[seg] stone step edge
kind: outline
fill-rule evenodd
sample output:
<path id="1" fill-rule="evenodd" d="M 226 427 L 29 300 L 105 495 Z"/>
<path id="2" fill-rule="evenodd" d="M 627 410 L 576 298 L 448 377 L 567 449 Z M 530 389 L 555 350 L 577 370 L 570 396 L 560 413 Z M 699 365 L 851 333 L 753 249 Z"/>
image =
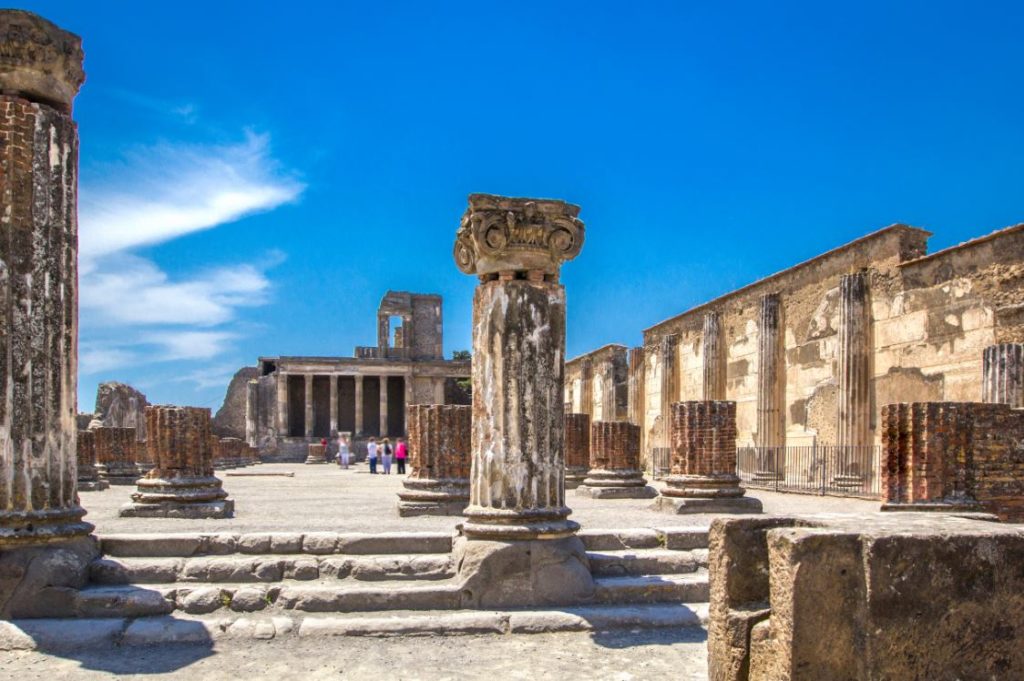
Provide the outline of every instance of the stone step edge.
<path id="1" fill-rule="evenodd" d="M 265 616 L 248 614 L 235 617 L 216 616 L 200 617 L 165 616 L 99 619 L 47 619 L 0 621 L 0 651 L 35 650 L 50 652 L 102 647 L 177 644 L 209 645 L 221 640 L 264 640 L 289 637 L 306 638 L 353 636 L 383 637 L 404 636 L 500 635 L 600 631 L 616 629 L 704 628 L 708 617 L 707 603 L 616 606 L 591 606 L 553 609 L 458 611 L 418 611 L 414 614 L 394 613 L 384 616 L 374 613 L 287 616 L 283 615 Z"/>
<path id="2" fill-rule="evenodd" d="M 101 552 L 104 556 L 125 558 L 136 557 L 194 557 L 237 554 L 252 555 L 308 554 L 315 555 L 378 555 L 436 553 L 447 553 L 451 551 L 454 533 L 348 533 L 314 532 L 305 533 L 271 532 L 236 533 L 200 532 L 196 533 L 118 533 L 98 536 Z M 708 548 L 708 528 L 699 526 L 683 527 L 616 529 L 585 529 L 578 533 L 587 550 L 598 551 L 655 548 L 671 550 L 686 550 Z"/>

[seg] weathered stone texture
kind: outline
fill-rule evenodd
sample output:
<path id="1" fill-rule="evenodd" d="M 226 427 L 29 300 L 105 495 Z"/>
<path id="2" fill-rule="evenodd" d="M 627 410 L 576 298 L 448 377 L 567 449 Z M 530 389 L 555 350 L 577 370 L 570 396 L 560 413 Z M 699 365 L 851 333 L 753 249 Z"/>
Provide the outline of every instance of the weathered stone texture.
<path id="1" fill-rule="evenodd" d="M 229 383 L 224 400 L 213 419 L 212 424 L 213 433 L 219 437 L 230 437 L 244 439 L 247 435 L 246 427 L 247 401 L 249 390 L 249 382 L 259 378 L 259 371 L 257 367 L 243 367 L 236 372 Z"/>
<path id="2" fill-rule="evenodd" d="M 135 430 L 136 439 L 143 442 L 146 438 L 145 408 L 149 404 L 145 395 L 130 385 L 116 382 L 107 382 L 98 385 L 95 409 L 95 418 L 102 426 L 120 428 L 131 428 Z"/>
<path id="3" fill-rule="evenodd" d="M 77 472 L 78 489 L 86 491 L 97 491 L 109 487 L 109 482 L 101 477 L 97 464 L 94 432 L 81 430 L 77 434 Z"/>
<path id="4" fill-rule="evenodd" d="M 862 447 L 872 443 L 871 429 L 870 358 L 872 352 L 870 332 L 870 305 L 867 273 L 862 272 L 840 276 L 839 291 L 838 415 L 838 446 Z"/>
<path id="5" fill-rule="evenodd" d="M 776 292 L 761 296 L 758 323 L 758 333 L 757 446 L 762 447 L 779 447 L 785 445 L 784 384 L 785 369 L 782 357 L 783 339 L 783 327 L 780 297 Z"/>
<path id="6" fill-rule="evenodd" d="M 469 492 L 472 442 L 472 408 L 467 406 L 429 404 L 409 406 L 408 475 L 403 482 L 403 491 L 399 492 L 398 513 L 403 516 L 420 515 L 460 515 L 469 502 Z"/>
<path id="7" fill-rule="evenodd" d="M 648 485 L 640 466 L 640 427 L 625 421 L 603 422 L 599 421 L 592 424 L 590 443 L 590 469 L 582 483 L 576 490 L 576 494 L 599 498 L 652 498 L 658 493 Z"/>
<path id="8" fill-rule="evenodd" d="M 131 496 L 134 502 L 122 507 L 121 516 L 160 517 L 229 517 L 233 512 L 233 501 L 227 499 L 220 480 L 213 476 L 210 409 L 205 408 L 164 406 L 149 406 L 146 411 L 149 451 L 155 466 L 147 475 L 137 481 L 137 492 Z"/>
<path id="9" fill-rule="evenodd" d="M 1003 343 L 985 348 L 983 359 L 982 402 L 999 403 L 1006 404 L 1014 408 L 1024 408 L 1024 343 Z"/>
<path id="10" fill-rule="evenodd" d="M 0 337 L 0 382 L 4 387 L 0 408 L 0 543 L 44 541 L 89 533 L 92 526 L 84 522 L 76 491 L 77 253 L 77 131 L 69 113 L 71 101 L 82 81 L 80 39 L 30 13 L 5 9 L 0 12 L 0 138 L 0 304 L 4 318 L 4 332 Z"/>
<path id="11" fill-rule="evenodd" d="M 1018 643 L 1024 632 L 1022 576 L 1016 567 L 1024 557 L 1024 534 L 994 523 L 928 514 L 900 514 L 881 519 L 876 516 L 715 520 L 711 528 L 709 569 L 711 585 L 709 633 L 709 677 L 715 681 L 786 679 L 907 679 L 1018 678 L 1024 671 L 1024 651 Z"/>
<path id="12" fill-rule="evenodd" d="M 713 400 L 724 400 L 726 393 L 726 359 L 723 334 L 719 314 L 713 310 L 704 314 L 702 342 L 703 376 L 703 399 L 708 401 Z"/>
<path id="13" fill-rule="evenodd" d="M 97 463 L 103 478 L 112 484 L 127 485 L 134 484 L 138 476 L 138 469 L 136 463 L 137 442 L 135 428 L 98 427 L 91 430 L 94 439 Z"/>
<path id="14" fill-rule="evenodd" d="M 1001 404 L 967 403 L 903 403 L 884 406 L 882 410 L 883 432 L 883 490 L 885 497 L 884 510 L 925 510 L 982 509 L 998 515 L 1001 519 L 1018 522 L 1024 519 L 1024 411 Z"/>
<path id="15" fill-rule="evenodd" d="M 587 414 L 575 413 L 567 413 L 565 416 L 564 435 L 565 477 L 566 487 L 574 487 L 579 485 L 585 477 L 590 467 L 590 447 L 591 419 Z"/>

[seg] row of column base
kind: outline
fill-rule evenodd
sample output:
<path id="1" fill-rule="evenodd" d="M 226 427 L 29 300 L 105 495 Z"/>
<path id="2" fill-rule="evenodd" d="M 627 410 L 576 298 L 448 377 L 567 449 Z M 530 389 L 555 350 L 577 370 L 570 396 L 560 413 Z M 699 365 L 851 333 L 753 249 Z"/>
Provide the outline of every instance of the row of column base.
<path id="1" fill-rule="evenodd" d="M 408 478 L 402 481 L 404 489 L 398 495 L 397 511 L 400 517 L 423 516 L 461 516 L 469 504 L 469 480 L 453 479 L 440 480 L 417 478 Z"/>
<path id="2" fill-rule="evenodd" d="M 136 493 L 132 495 L 132 501 L 122 507 L 118 513 L 122 517 L 202 519 L 220 519 L 233 517 L 234 511 L 234 501 L 227 498 L 227 493 L 222 487 L 221 481 L 213 475 L 198 476 L 145 477 L 138 480 Z"/>

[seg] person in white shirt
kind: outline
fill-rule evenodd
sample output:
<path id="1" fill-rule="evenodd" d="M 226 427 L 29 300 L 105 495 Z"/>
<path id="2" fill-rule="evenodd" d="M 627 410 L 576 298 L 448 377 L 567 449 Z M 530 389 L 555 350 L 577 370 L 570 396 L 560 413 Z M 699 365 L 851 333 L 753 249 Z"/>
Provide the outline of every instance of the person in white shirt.
<path id="1" fill-rule="evenodd" d="M 344 434 L 340 434 L 338 442 L 338 464 L 344 469 L 348 469 L 349 465 L 350 454 L 348 437 Z"/>
<path id="2" fill-rule="evenodd" d="M 367 445 L 368 460 L 371 474 L 377 474 L 377 458 L 378 446 L 375 438 L 371 437 Z"/>

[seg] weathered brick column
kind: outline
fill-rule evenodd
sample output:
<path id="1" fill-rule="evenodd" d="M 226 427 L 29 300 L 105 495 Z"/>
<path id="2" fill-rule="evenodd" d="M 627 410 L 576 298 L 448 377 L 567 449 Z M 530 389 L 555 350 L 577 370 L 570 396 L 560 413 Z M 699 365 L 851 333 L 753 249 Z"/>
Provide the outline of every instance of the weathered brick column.
<path id="1" fill-rule="evenodd" d="M 100 491 L 109 487 L 109 482 L 101 477 L 96 462 L 95 438 L 93 432 L 84 430 L 77 433 L 77 471 L 78 489 L 85 491 Z"/>
<path id="2" fill-rule="evenodd" d="M 91 430 L 94 437 L 97 465 L 100 471 L 101 476 L 112 485 L 134 485 L 139 476 L 135 459 L 137 447 L 136 433 L 134 428 L 100 427 Z"/>
<path id="3" fill-rule="evenodd" d="M 135 517 L 226 518 L 233 514 L 234 502 L 228 499 L 219 479 L 213 475 L 210 435 L 211 421 L 209 408 L 165 406 L 146 406 L 146 416 L 148 445 L 156 467 L 137 482 L 137 492 L 131 496 L 133 501 L 120 509 L 120 516 Z"/>
<path id="4" fill-rule="evenodd" d="M 590 440 L 591 420 L 588 414 L 566 413 L 565 417 L 564 436 L 565 476 L 565 485 L 567 489 L 577 488 L 583 482 L 589 469 L 590 453 Z"/>
<path id="5" fill-rule="evenodd" d="M 238 438 L 219 438 L 214 435 L 212 440 L 213 452 L 213 465 L 215 469 L 225 469 L 242 467 L 246 465 L 246 461 L 245 442 Z"/>
<path id="6" fill-rule="evenodd" d="M 146 440 L 136 440 L 134 457 L 137 473 L 137 477 L 145 476 L 148 472 L 154 468 L 155 464 L 152 460 L 148 445 Z"/>
<path id="7" fill-rule="evenodd" d="M 446 405 L 409 405 L 407 415 L 408 422 L 409 472 L 403 483 L 404 489 L 398 493 L 398 512 L 400 516 L 429 515 L 461 515 L 469 502 L 469 490 L 472 408 L 468 406 Z"/>
<path id="8" fill-rule="evenodd" d="M 671 474 L 666 480 L 666 486 L 652 508 L 672 513 L 760 513 L 763 507 L 758 499 L 746 497 L 736 472 L 736 403 L 732 401 L 688 401 L 673 404 L 670 425 L 672 447 Z"/>
<path id="9" fill-rule="evenodd" d="M 985 348 L 983 356 L 983 402 L 1007 404 L 1013 408 L 1024 408 L 1024 343 L 1003 343 Z"/>
<path id="10" fill-rule="evenodd" d="M 87 582 L 89 561 L 99 553 L 90 523 L 85 522 L 77 491 L 77 207 L 78 136 L 71 114 L 73 100 L 83 82 L 81 39 L 30 12 L 0 9 L 0 547 L 0 619 L 74 616 L 74 590 Z"/>
<path id="11" fill-rule="evenodd" d="M 579 208 L 561 201 L 522 199 L 473 194 L 456 236 L 454 255 L 461 272 L 479 276 L 473 307 L 473 413 L 471 498 L 462 532 L 470 540 L 459 544 L 463 604 L 477 606 L 570 602 L 592 597 L 594 587 L 585 551 L 564 499 L 563 412 L 565 344 L 565 290 L 558 282 L 561 263 L 573 259 L 581 250 L 585 231 L 577 217 Z"/>
<path id="12" fill-rule="evenodd" d="M 591 426 L 589 470 L 581 485 L 576 488 L 576 494 L 594 498 L 622 499 L 627 498 L 654 498 L 658 492 L 648 484 L 640 467 L 640 427 L 625 421 L 595 421 Z"/>
<path id="13" fill-rule="evenodd" d="M 307 464 L 326 464 L 326 447 L 319 443 L 312 443 L 308 445 L 307 454 L 307 458 L 304 463 Z"/>

